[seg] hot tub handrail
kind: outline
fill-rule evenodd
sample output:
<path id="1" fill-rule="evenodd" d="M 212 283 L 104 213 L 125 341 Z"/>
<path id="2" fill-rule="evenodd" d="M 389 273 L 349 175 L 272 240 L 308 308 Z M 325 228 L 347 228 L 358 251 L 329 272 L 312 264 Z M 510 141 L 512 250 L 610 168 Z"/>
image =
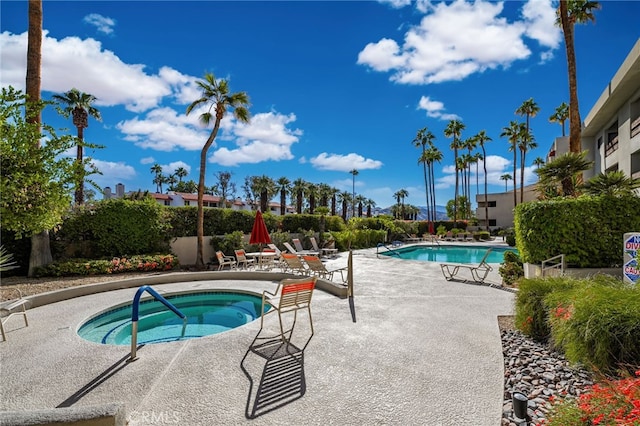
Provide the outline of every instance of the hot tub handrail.
<path id="1" fill-rule="evenodd" d="M 140 298 L 145 291 L 152 295 L 157 300 L 163 304 L 178 316 L 184 320 L 186 326 L 187 317 L 179 310 L 150 286 L 145 284 L 138 289 L 133 299 L 132 306 L 132 323 L 131 346 L 131 351 L 129 361 L 132 361 L 136 359 L 137 345 L 137 325 L 139 318 L 139 310 Z"/>

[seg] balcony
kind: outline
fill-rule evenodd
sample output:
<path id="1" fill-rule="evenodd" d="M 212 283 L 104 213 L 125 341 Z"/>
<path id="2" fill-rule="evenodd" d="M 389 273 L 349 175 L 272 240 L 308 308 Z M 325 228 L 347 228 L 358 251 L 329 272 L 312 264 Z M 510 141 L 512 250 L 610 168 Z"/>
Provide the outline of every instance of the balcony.
<path id="1" fill-rule="evenodd" d="M 630 135 L 632 139 L 634 137 L 639 134 L 640 134 L 640 117 L 639 115 L 636 119 L 631 122 L 631 131 Z"/>
<path id="2" fill-rule="evenodd" d="M 618 134 L 610 134 L 608 138 L 609 139 L 607 143 L 605 145 L 605 157 L 607 157 L 618 149 Z"/>

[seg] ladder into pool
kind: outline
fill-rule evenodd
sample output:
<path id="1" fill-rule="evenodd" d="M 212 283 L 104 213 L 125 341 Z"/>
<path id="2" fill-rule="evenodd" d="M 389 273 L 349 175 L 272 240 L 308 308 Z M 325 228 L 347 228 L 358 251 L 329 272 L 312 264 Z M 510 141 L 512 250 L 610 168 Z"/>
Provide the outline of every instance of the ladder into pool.
<path id="1" fill-rule="evenodd" d="M 132 323 L 131 346 L 131 351 L 129 361 L 133 361 L 137 359 L 137 337 L 139 314 L 139 310 L 140 298 L 145 291 L 163 304 L 178 316 L 183 319 L 183 334 L 187 324 L 187 317 L 171 303 L 150 286 L 144 285 L 138 289 L 133 299 L 132 306 Z"/>

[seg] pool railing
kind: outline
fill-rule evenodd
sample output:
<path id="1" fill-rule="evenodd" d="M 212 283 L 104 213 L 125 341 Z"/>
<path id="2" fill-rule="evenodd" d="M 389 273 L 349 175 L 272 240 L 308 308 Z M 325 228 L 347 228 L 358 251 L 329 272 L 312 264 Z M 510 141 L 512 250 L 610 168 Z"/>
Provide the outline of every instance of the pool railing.
<path id="1" fill-rule="evenodd" d="M 400 255 L 396 250 L 389 248 L 386 244 L 382 243 L 378 243 L 376 247 L 376 256 L 380 255 L 379 254 L 379 248 L 382 247 L 386 248 L 387 249 L 387 253 L 389 253 L 397 256 L 400 257 Z M 394 241 L 394 247 L 395 245 L 396 241 L 395 243 Z"/>
<path id="2" fill-rule="evenodd" d="M 133 299 L 132 308 L 132 324 L 131 345 L 131 349 L 129 361 L 133 361 L 137 359 L 137 334 L 139 315 L 139 310 L 140 298 L 145 291 L 163 304 L 183 320 L 183 335 L 186 328 L 187 322 L 187 317 L 172 304 L 149 285 L 144 285 L 138 289 Z"/>

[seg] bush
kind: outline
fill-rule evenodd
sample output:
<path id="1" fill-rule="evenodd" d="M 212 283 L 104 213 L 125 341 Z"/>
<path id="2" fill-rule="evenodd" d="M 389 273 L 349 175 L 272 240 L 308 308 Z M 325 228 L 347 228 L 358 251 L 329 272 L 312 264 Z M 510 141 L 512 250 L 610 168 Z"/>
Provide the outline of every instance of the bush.
<path id="1" fill-rule="evenodd" d="M 553 345 L 564 352 L 569 361 L 586 365 L 597 371 L 608 373 L 640 366 L 640 287 L 624 285 L 618 278 L 602 275 L 589 280 L 582 280 L 579 285 L 564 291 L 556 291 L 546 296 L 545 300 L 546 310 L 550 313 L 549 320 Z"/>
<path id="2" fill-rule="evenodd" d="M 223 238 L 213 236 L 211 240 L 211 244 L 215 251 L 222 251 L 226 255 L 230 256 L 234 254 L 234 250 L 242 249 L 244 248 L 243 241 L 243 235 L 244 235 L 242 231 L 236 231 L 229 233 L 225 234 Z"/>
<path id="3" fill-rule="evenodd" d="M 503 284 L 511 286 L 517 281 L 524 276 L 523 264 L 518 255 L 514 252 L 510 251 L 506 251 L 504 254 L 504 262 L 500 265 L 499 269 L 499 273 L 503 280 Z"/>
<path id="4" fill-rule="evenodd" d="M 478 241 L 485 241 L 490 240 L 491 237 L 489 232 L 487 231 L 475 231 L 473 235 L 474 239 Z"/>
<path id="5" fill-rule="evenodd" d="M 91 275 L 112 274 L 130 272 L 165 271 L 173 269 L 179 266 L 177 257 L 170 255 L 145 255 L 147 256 L 115 257 L 112 259 L 88 260 L 78 259 L 73 261 L 55 262 L 35 270 L 35 277 L 52 276 L 57 277 L 79 275 Z"/>

